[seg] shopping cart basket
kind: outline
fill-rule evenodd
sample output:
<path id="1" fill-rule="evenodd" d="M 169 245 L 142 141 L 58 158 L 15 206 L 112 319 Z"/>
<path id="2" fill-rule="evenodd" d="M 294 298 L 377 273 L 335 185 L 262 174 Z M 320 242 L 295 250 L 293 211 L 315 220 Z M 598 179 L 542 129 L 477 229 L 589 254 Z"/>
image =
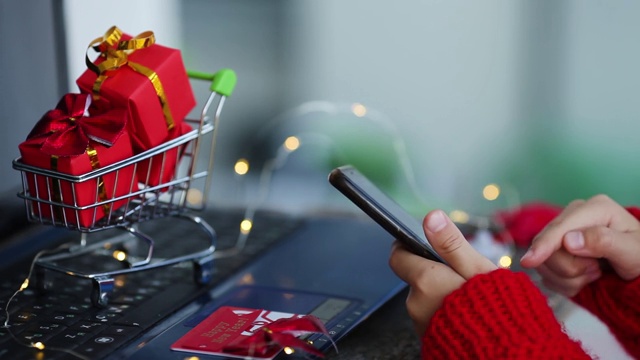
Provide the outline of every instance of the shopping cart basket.
<path id="1" fill-rule="evenodd" d="M 190 79 L 211 81 L 210 94 L 201 111 L 199 119 L 185 119 L 193 128 L 190 132 L 132 157 L 79 176 L 74 176 L 24 164 L 20 158 L 13 160 L 13 168 L 21 172 L 23 189 L 17 195 L 25 201 L 27 217 L 30 221 L 79 231 L 79 244 L 34 259 L 34 280 L 39 290 L 46 290 L 45 277 L 47 269 L 93 281 L 91 300 L 95 306 L 105 306 L 114 287 L 114 276 L 161 267 L 189 261 L 193 262 L 195 281 L 200 284 L 208 283 L 212 276 L 216 236 L 214 229 L 194 212 L 205 209 L 212 176 L 215 142 L 221 110 L 227 97 L 231 95 L 236 83 L 236 75 L 232 70 L 224 69 L 214 74 L 188 71 Z M 181 218 L 191 222 L 206 235 L 207 242 L 201 249 L 174 257 L 154 259 L 154 240 L 138 229 L 139 223 L 166 217 Z M 131 239 L 132 237 L 146 245 L 142 256 L 132 256 L 121 260 L 126 265 L 119 269 L 95 272 L 75 269 L 62 265 L 63 260 L 90 255 L 101 249 L 111 248 Z M 128 193 L 107 200 L 97 196 L 103 184 L 102 177 L 115 176 L 116 187 L 118 182 L 131 182 Z M 135 174 L 140 166 L 148 169 L 145 177 L 149 178 L 151 169 L 159 169 L 158 179 L 168 179 L 152 186 L 124 174 Z M 86 189 L 86 184 L 95 184 L 96 201 L 88 205 L 79 205 L 76 195 Z M 89 241 L 88 234 L 108 229 L 120 229 L 125 231 L 124 236 L 107 237 L 96 242 Z M 80 221 L 81 212 L 85 218 L 88 211 L 94 218 L 89 226 Z M 70 189 L 71 199 L 62 199 L 60 189 Z M 171 171 L 175 176 L 163 176 Z M 166 164 L 176 164 L 173 169 Z"/>

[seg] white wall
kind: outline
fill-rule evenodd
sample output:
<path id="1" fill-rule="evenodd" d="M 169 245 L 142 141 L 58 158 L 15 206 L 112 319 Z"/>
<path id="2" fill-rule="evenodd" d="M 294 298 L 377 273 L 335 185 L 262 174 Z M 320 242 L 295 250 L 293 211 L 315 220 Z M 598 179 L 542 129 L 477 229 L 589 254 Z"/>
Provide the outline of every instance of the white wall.
<path id="1" fill-rule="evenodd" d="M 478 2 L 461 1 L 411 0 L 393 3 L 362 0 L 289 1 L 287 70 L 291 71 L 285 97 L 291 106 L 307 100 L 357 101 L 384 112 L 397 126 L 406 140 L 421 182 L 426 192 L 463 207 L 470 194 L 489 181 L 509 181 L 531 201 L 533 197 L 564 202 L 576 197 L 587 197 L 599 192 L 609 193 L 621 202 L 634 204 L 640 201 L 640 193 L 636 190 L 640 175 L 637 164 L 640 106 L 638 100 L 640 45 L 634 38 L 640 31 L 640 22 L 636 20 L 640 4 L 626 1 L 512 1 L 494 0 Z"/>
<path id="2" fill-rule="evenodd" d="M 479 2 L 410 0 L 400 2 L 324 0 L 324 1 L 290 1 L 289 29 L 291 55 L 289 60 L 292 81 L 287 88 L 286 100 L 292 105 L 307 100 L 329 100 L 341 102 L 359 102 L 385 113 L 396 125 L 407 142 L 415 166 L 420 174 L 420 183 L 431 193 L 450 201 L 454 199 L 460 187 L 475 180 L 480 183 L 480 173 L 497 163 L 496 153 L 507 151 L 513 145 L 508 139 L 515 126 L 519 82 L 517 42 L 521 34 L 519 2 L 496 0 Z"/>
<path id="3" fill-rule="evenodd" d="M 628 159 L 637 159 L 640 106 L 640 72 L 637 67 L 640 62 L 640 44 L 636 39 L 640 31 L 640 23 L 636 17 L 640 12 L 640 3 L 623 1 L 603 2 L 592 2 L 572 1 L 572 11 L 568 19 L 568 34 L 566 66 L 566 82 L 571 91 L 567 91 L 566 95 L 568 118 L 567 131 L 582 139 L 587 139 L 594 145 L 606 145 L 622 150 L 630 155 Z"/>

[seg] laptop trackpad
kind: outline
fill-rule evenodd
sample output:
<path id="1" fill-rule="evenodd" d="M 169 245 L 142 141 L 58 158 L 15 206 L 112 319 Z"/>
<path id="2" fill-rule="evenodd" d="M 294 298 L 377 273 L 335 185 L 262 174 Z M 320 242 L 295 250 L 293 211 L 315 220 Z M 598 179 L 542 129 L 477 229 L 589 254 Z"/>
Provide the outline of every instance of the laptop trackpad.
<path id="1" fill-rule="evenodd" d="M 221 306 L 229 306 L 256 309 L 266 309 L 274 311 L 301 314 L 311 314 L 322 320 L 328 328 L 350 318 L 350 313 L 358 311 L 361 302 L 355 299 L 350 299 L 342 297 L 308 292 L 304 292 L 257 286 L 241 286 L 231 291 L 227 296 L 204 308 L 196 314 L 185 321 L 183 325 L 191 327 L 195 326 Z"/>

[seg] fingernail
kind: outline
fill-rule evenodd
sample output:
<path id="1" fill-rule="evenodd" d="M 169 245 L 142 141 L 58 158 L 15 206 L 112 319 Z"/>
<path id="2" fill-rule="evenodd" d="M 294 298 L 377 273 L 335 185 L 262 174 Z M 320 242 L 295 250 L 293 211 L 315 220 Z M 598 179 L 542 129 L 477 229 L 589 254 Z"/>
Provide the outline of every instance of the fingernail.
<path id="1" fill-rule="evenodd" d="M 432 231 L 433 232 L 437 232 L 443 229 L 447 224 L 446 218 L 444 213 L 441 211 L 437 211 L 433 213 L 432 213 L 428 220 L 426 225 L 427 225 L 428 230 Z"/>
<path id="2" fill-rule="evenodd" d="M 584 247 L 584 238 L 582 232 L 576 231 L 570 231 L 572 232 L 568 232 L 565 236 L 565 245 L 570 249 L 576 250 L 581 249 Z"/>
<path id="3" fill-rule="evenodd" d="M 521 257 L 520 261 L 522 262 L 524 260 L 531 258 L 533 255 L 533 251 L 534 250 L 530 249 Z"/>

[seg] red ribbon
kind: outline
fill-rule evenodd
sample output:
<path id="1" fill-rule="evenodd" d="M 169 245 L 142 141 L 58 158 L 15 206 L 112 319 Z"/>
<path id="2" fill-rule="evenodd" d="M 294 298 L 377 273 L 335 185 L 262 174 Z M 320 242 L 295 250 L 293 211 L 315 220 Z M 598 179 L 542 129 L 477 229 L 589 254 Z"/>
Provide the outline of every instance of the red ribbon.
<path id="1" fill-rule="evenodd" d="M 287 318 L 279 319 L 257 330 L 253 335 L 239 337 L 236 341 L 225 346 L 224 351 L 231 354 L 246 356 L 264 356 L 273 352 L 274 348 L 281 349 L 287 347 L 303 351 L 319 357 L 324 357 L 324 354 L 306 341 L 298 338 L 301 334 L 318 333 L 323 333 L 325 336 L 330 337 L 322 322 L 317 318 L 310 315 L 297 318 Z"/>
<path id="2" fill-rule="evenodd" d="M 61 156 L 72 156 L 84 154 L 91 140 L 108 147 L 112 146 L 124 131 L 127 119 L 127 112 L 123 109 L 107 109 L 103 102 L 92 104 L 89 94 L 66 94 L 59 102 L 55 109 L 49 111 L 41 118 L 27 137 L 28 141 L 41 145 L 41 150 L 48 155 Z M 89 109 L 92 116 L 87 115 L 87 109 Z"/>

